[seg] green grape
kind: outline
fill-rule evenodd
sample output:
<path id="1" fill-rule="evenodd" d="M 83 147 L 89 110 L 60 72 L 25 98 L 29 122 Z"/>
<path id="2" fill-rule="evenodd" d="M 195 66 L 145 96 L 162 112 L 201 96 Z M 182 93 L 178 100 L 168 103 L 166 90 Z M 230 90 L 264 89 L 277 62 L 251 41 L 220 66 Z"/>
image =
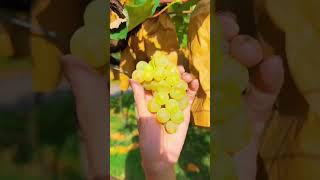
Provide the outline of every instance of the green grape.
<path id="1" fill-rule="evenodd" d="M 154 78 L 156 81 L 160 81 L 165 79 L 166 77 L 165 70 L 162 68 L 156 68 L 154 72 Z"/>
<path id="2" fill-rule="evenodd" d="M 173 76 L 178 75 L 179 75 L 179 71 L 176 65 L 172 63 L 171 63 L 166 67 L 165 71 L 166 69 L 166 73 L 167 77 L 175 75 Z"/>
<path id="3" fill-rule="evenodd" d="M 153 68 L 157 68 L 156 67 L 154 60 L 155 59 L 151 59 L 149 62 L 149 63 Z"/>
<path id="4" fill-rule="evenodd" d="M 139 83 L 142 83 L 144 81 L 143 77 L 144 79 L 143 72 L 139 70 L 135 70 L 132 74 L 132 79 Z"/>
<path id="5" fill-rule="evenodd" d="M 165 92 L 169 93 L 169 92 L 171 88 L 171 87 L 168 82 L 163 80 L 163 81 L 158 82 L 157 85 L 156 90 L 159 92 Z"/>
<path id="6" fill-rule="evenodd" d="M 104 29 L 107 25 L 107 17 L 108 19 L 107 10 L 107 1 L 105 0 L 95 0 L 91 2 L 87 5 L 87 6 L 84 13 L 84 22 L 85 26 L 95 26 L 99 28 L 103 28 Z M 102 35 L 101 37 L 103 37 Z"/>
<path id="7" fill-rule="evenodd" d="M 153 80 L 153 76 L 154 72 L 152 66 L 148 64 L 144 67 L 143 72 L 145 82 L 146 81 L 152 81 Z"/>
<path id="8" fill-rule="evenodd" d="M 152 91 L 156 91 L 158 86 L 158 82 L 156 81 L 151 81 L 150 83 L 150 87 Z"/>
<path id="9" fill-rule="evenodd" d="M 149 81 L 151 82 L 143 82 L 143 85 L 144 89 L 148 90 L 149 91 L 153 90 L 152 89 L 152 85 L 150 84 L 154 81 Z"/>
<path id="10" fill-rule="evenodd" d="M 136 66 L 136 69 L 139 70 L 145 70 L 143 69 L 147 66 L 145 65 L 148 65 L 148 63 L 144 61 L 139 61 Z"/>
<path id="11" fill-rule="evenodd" d="M 178 126 L 179 125 L 171 121 L 167 121 L 169 122 L 166 122 L 165 127 L 167 133 L 170 134 L 176 133 Z"/>
<path id="12" fill-rule="evenodd" d="M 152 71 L 154 71 L 154 67 L 153 69 L 152 65 L 145 63 L 147 64 L 143 66 L 143 70 L 147 72 Z"/>
<path id="13" fill-rule="evenodd" d="M 172 88 L 170 91 L 170 97 L 177 100 L 181 100 L 185 95 L 186 97 L 186 91 L 181 89 Z"/>
<path id="14" fill-rule="evenodd" d="M 167 76 L 166 81 L 172 86 L 173 86 L 179 83 L 180 79 L 181 78 L 177 75 L 169 75 L 171 76 Z"/>
<path id="15" fill-rule="evenodd" d="M 154 113 L 158 112 L 161 108 L 161 106 L 157 103 L 156 103 L 155 99 L 153 99 L 149 101 L 148 104 L 148 110 L 153 113 Z"/>
<path id="16" fill-rule="evenodd" d="M 170 62 L 169 61 L 167 57 L 163 54 L 155 54 L 152 58 L 154 61 L 155 66 L 159 68 L 163 68 L 167 67 Z"/>
<path id="17" fill-rule="evenodd" d="M 84 27 L 79 28 L 73 35 L 70 41 L 70 48 L 71 54 L 77 57 L 82 59 L 95 68 L 100 67 L 106 64 L 108 59 L 107 57 L 107 53 L 106 49 L 107 45 L 107 39 L 105 38 L 100 38 L 102 37 L 106 37 L 106 33 L 104 29 L 95 28 L 83 26 Z"/>
<path id="18" fill-rule="evenodd" d="M 167 108 L 162 108 L 158 110 L 157 114 L 157 118 L 158 122 L 162 123 L 162 124 L 167 122 L 168 120 L 169 122 L 170 117 L 170 113 L 165 109 Z"/>
<path id="19" fill-rule="evenodd" d="M 181 110 L 183 110 L 187 108 L 189 104 L 189 97 L 188 96 L 184 96 L 179 102 L 179 106 Z"/>
<path id="20" fill-rule="evenodd" d="M 157 92 L 154 96 L 154 97 L 156 101 L 159 105 L 163 105 L 169 100 L 169 96 L 167 92 Z"/>
<path id="21" fill-rule="evenodd" d="M 178 111 L 179 109 L 179 102 L 177 100 L 173 99 L 169 99 L 165 105 L 166 109 L 168 110 L 170 114 L 172 114 Z"/>
<path id="22" fill-rule="evenodd" d="M 171 113 L 171 118 L 172 122 L 177 123 L 175 124 L 179 124 L 183 122 L 184 120 L 184 115 L 183 111 L 180 110 L 176 112 L 172 114 Z"/>
<path id="23" fill-rule="evenodd" d="M 147 90 L 150 91 L 154 91 L 156 89 L 157 83 L 158 82 L 152 81 L 147 81 L 143 83 L 143 87 Z"/>
<path id="24" fill-rule="evenodd" d="M 183 90 L 187 90 L 188 89 L 188 85 L 185 81 L 181 80 L 179 82 L 173 86 L 173 88 L 182 89 Z"/>

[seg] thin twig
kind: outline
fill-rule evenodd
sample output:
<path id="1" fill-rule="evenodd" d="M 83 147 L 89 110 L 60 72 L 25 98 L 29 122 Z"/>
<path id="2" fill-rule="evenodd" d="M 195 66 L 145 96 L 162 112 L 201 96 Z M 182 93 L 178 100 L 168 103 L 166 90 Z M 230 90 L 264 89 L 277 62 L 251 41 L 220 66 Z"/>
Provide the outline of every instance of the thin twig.
<path id="1" fill-rule="evenodd" d="M 161 10 L 157 13 L 151 17 L 149 18 L 153 18 L 157 17 L 167 10 L 167 9 L 176 3 L 180 2 L 180 0 L 176 0 L 174 1 L 170 2 L 172 3 L 167 4 L 167 6 L 166 6 Z"/>

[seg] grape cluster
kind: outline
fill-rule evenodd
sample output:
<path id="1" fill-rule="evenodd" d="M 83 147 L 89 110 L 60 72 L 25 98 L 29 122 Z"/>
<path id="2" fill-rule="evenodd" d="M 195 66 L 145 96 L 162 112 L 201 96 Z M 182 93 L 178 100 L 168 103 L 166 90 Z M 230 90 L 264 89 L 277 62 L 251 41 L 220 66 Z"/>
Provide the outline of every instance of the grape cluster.
<path id="1" fill-rule="evenodd" d="M 186 92 L 187 92 L 188 87 L 187 83 L 180 78 L 180 74 L 177 66 L 169 61 L 167 56 L 164 52 L 158 51 L 151 57 L 150 63 L 143 61 L 139 61 L 136 66 L 136 70 L 132 74 L 132 79 L 139 83 L 143 86 L 145 90 L 151 91 L 154 97 L 147 103 L 148 109 L 151 113 L 156 113 L 157 121 L 165 126 L 166 131 L 170 134 L 175 133 L 178 126 L 180 124 L 184 121 L 184 115 L 183 111 L 189 104 L 189 100 Z"/>
<path id="2" fill-rule="evenodd" d="M 95 68 L 98 68 L 106 64 L 107 60 L 107 35 L 106 31 L 107 23 L 107 0 L 95 0 L 90 2 L 86 8 L 84 14 L 84 26 L 80 27 L 73 35 L 70 42 L 70 48 L 71 54 L 84 60 L 90 65 Z"/>

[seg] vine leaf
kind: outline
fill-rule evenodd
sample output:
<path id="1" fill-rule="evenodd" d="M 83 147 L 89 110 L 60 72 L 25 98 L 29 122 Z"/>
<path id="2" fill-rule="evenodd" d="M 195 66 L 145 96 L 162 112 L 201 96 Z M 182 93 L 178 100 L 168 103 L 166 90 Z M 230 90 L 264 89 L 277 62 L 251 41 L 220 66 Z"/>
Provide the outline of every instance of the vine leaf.
<path id="1" fill-rule="evenodd" d="M 126 19 L 125 26 L 121 26 L 116 30 L 111 31 L 111 39 L 116 40 L 124 39 L 127 37 L 127 33 L 137 26 L 149 17 L 153 15 L 156 9 L 159 5 L 160 4 L 159 0 L 133 0 L 124 6 L 123 13 L 126 17 Z"/>
<path id="2" fill-rule="evenodd" d="M 141 23 L 147 18 L 151 16 L 152 16 L 159 4 L 159 0 L 133 0 L 135 1 L 131 1 L 129 4 L 125 5 L 124 12 L 124 13 L 127 17 L 127 27 L 129 31 L 131 30 L 139 24 Z"/>

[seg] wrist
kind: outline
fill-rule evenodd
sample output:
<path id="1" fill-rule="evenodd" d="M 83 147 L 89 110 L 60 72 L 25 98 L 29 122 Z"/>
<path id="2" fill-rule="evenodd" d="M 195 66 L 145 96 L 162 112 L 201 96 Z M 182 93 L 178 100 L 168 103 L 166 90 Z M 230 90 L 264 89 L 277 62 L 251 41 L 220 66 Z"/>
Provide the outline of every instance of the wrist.
<path id="1" fill-rule="evenodd" d="M 146 162 L 142 162 L 142 166 L 144 170 L 146 178 L 146 179 L 150 180 L 151 178 L 152 180 L 159 179 L 167 179 L 169 180 L 174 179 L 175 176 L 174 167 L 175 164 L 167 161 L 160 161 L 156 162 L 151 162 L 153 163 Z"/>

